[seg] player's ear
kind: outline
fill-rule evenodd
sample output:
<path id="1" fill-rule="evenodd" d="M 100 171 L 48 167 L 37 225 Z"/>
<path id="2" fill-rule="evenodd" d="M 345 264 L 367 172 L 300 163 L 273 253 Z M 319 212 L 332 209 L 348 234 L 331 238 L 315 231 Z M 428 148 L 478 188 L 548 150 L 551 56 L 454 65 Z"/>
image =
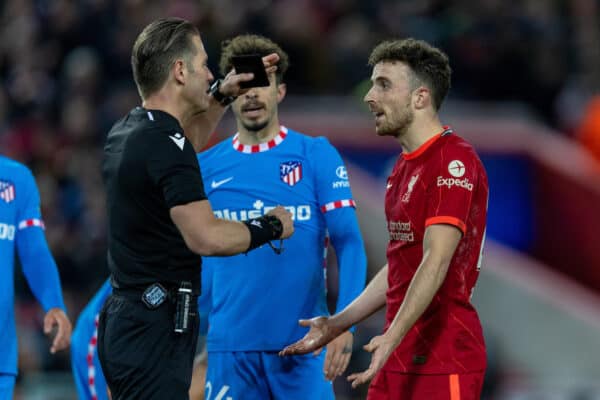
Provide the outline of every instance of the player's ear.
<path id="1" fill-rule="evenodd" d="M 171 70 L 173 77 L 178 84 L 183 85 L 185 82 L 186 73 L 187 73 L 185 61 L 182 59 L 177 59 L 173 64 L 173 65 Z"/>
<path id="2" fill-rule="evenodd" d="M 285 96 L 287 91 L 287 87 L 285 83 L 280 83 L 278 84 L 277 85 L 277 103 L 279 103 L 283 100 Z"/>
<path id="3" fill-rule="evenodd" d="M 421 86 L 414 90 L 413 95 L 413 103 L 416 110 L 427 108 L 431 103 L 431 94 L 430 90 L 425 87 Z"/>

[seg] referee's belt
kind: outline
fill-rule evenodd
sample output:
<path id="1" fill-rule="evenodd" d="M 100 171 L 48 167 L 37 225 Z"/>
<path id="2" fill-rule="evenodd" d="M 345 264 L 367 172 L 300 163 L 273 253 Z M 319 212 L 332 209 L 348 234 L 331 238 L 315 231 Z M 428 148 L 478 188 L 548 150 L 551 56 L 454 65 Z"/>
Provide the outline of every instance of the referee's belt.
<path id="1" fill-rule="evenodd" d="M 150 309 L 155 309 L 157 308 L 168 300 L 173 304 L 177 302 L 177 294 L 178 286 L 170 284 L 154 283 L 143 289 L 133 287 L 123 288 L 113 288 L 113 294 L 116 296 L 120 296 L 135 301 L 140 301 Z M 192 294 L 192 304 L 196 304 L 197 295 Z"/>

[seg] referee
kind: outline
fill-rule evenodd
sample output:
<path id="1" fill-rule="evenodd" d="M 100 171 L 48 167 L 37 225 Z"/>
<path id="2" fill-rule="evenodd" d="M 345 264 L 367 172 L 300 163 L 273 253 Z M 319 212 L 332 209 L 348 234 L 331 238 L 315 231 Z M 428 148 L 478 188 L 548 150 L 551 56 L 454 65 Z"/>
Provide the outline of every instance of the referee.
<path id="1" fill-rule="evenodd" d="M 293 232 L 291 214 L 280 206 L 264 216 L 243 223 L 216 219 L 204 192 L 200 171 L 195 153 L 215 127 L 230 102 L 241 93 L 239 83 L 251 79 L 253 74 L 237 74 L 233 71 L 208 89 L 213 77 L 206 64 L 207 58 L 198 30 L 188 21 L 171 18 L 154 21 L 144 28 L 134 45 L 131 59 L 134 78 L 143 103 L 114 125 L 108 135 L 104 150 L 103 175 L 106 187 L 109 227 L 108 260 L 113 290 L 100 315 L 98 334 L 98 355 L 113 399 L 173 400 L 188 399 L 198 328 L 196 297 L 200 291 L 201 255 L 231 255 L 248 251 L 276 239 L 289 237 Z M 273 55 L 263 58 L 267 72 L 274 71 L 278 56 Z"/>

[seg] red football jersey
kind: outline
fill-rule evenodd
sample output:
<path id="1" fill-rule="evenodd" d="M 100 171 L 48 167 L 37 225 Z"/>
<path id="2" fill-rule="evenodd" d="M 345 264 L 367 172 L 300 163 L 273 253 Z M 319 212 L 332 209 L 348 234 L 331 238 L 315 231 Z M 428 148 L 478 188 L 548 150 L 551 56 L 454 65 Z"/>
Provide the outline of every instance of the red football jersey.
<path id="1" fill-rule="evenodd" d="M 461 230 L 463 234 L 451 262 L 444 282 L 428 307 L 389 358 L 384 369 L 391 371 L 427 374 L 446 374 L 483 371 L 486 366 L 486 354 L 481 325 L 470 298 L 479 273 L 483 244 L 485 236 L 488 195 L 488 183 L 485 170 L 478 156 L 470 144 L 454 134 L 450 128 L 444 127 L 444 132 L 432 138 L 415 151 L 400 155 L 388 180 L 385 202 L 385 209 L 390 240 L 387 248 L 388 272 L 388 282 L 386 320 L 385 331 L 389 327 L 403 301 L 409 285 L 423 258 L 423 240 L 425 229 L 432 224 L 450 224 Z"/>

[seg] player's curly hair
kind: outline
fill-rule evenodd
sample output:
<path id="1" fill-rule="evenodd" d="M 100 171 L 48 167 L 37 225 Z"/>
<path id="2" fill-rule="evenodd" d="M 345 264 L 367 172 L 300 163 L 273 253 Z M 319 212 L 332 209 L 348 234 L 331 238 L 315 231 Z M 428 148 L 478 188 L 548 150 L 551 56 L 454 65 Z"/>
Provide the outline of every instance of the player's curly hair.
<path id="1" fill-rule="evenodd" d="M 289 66 L 289 58 L 286 52 L 282 50 L 280 46 L 268 38 L 259 35 L 249 34 L 236 36 L 232 39 L 228 40 L 222 42 L 222 48 L 220 61 L 219 65 L 221 74 L 226 75 L 232 68 L 232 64 L 231 60 L 233 56 L 256 54 L 264 56 L 274 53 L 279 54 L 279 60 L 277 64 L 276 77 L 278 83 L 282 82 L 283 77 Z"/>
<path id="2" fill-rule="evenodd" d="M 391 40 L 385 41 L 376 46 L 370 55 L 368 63 L 371 67 L 381 62 L 390 62 L 399 61 L 408 65 L 414 75 L 416 86 L 423 84 L 431 90 L 435 109 L 439 109 L 449 90 L 451 85 L 451 70 L 448 57 L 444 52 L 424 41 L 411 38 L 399 40 Z"/>

